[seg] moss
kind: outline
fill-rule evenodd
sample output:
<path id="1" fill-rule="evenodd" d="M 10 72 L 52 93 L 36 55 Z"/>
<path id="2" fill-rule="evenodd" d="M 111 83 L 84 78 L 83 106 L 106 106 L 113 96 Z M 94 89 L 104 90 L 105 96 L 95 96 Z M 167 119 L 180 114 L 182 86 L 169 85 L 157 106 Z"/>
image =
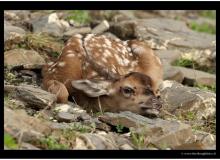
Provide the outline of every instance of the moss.
<path id="1" fill-rule="evenodd" d="M 203 32 L 211 34 L 216 34 L 216 28 L 215 27 L 210 25 L 207 23 L 199 24 L 195 22 L 191 22 L 189 25 L 189 27 L 193 30 L 194 30 L 198 32 Z"/>
<path id="2" fill-rule="evenodd" d="M 4 133 L 4 145 L 10 149 L 18 149 L 19 148 L 17 143 L 15 139 L 10 135 L 6 133 Z"/>
<path id="3" fill-rule="evenodd" d="M 89 12 L 85 10 L 73 10 L 68 13 L 70 14 L 67 18 L 67 20 L 72 20 L 80 24 L 86 24 L 90 22 L 91 20 L 90 15 L 89 17 Z"/>

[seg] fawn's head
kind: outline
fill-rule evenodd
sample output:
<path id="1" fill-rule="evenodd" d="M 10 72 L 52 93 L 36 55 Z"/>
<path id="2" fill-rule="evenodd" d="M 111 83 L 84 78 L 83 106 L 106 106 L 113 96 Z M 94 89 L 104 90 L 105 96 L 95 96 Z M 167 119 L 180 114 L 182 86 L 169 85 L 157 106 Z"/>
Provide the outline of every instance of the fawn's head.
<path id="1" fill-rule="evenodd" d="M 157 116 L 162 105 L 161 103 L 152 90 L 151 79 L 149 76 L 137 72 L 133 72 L 126 75 L 117 78 L 113 80 L 80 80 L 72 81 L 72 86 L 76 89 L 81 91 L 89 97 L 100 98 L 101 104 L 105 111 L 112 111 L 116 112 L 121 111 L 131 111 L 142 115 L 153 116 Z"/>

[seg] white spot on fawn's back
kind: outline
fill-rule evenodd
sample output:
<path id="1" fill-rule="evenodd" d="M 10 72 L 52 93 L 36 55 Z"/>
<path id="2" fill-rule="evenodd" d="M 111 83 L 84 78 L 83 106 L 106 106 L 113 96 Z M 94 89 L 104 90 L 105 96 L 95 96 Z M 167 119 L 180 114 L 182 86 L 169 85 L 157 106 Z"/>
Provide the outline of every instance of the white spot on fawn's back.
<path id="1" fill-rule="evenodd" d="M 59 68 L 60 67 L 64 67 L 66 63 L 67 62 L 62 62 L 62 61 L 58 63 Z"/>
<path id="2" fill-rule="evenodd" d="M 111 47 L 112 43 L 111 42 L 109 39 L 105 38 L 104 40 L 105 44 L 109 47 Z"/>
<path id="3" fill-rule="evenodd" d="M 75 54 L 67 54 L 66 57 L 75 57 Z"/>
<path id="4" fill-rule="evenodd" d="M 162 65 L 161 60 L 156 56 L 155 56 L 159 64 Z"/>
<path id="5" fill-rule="evenodd" d="M 56 68 L 52 69 L 52 73 L 53 73 L 57 70 L 55 69 Z"/>
<path id="6" fill-rule="evenodd" d="M 94 35 L 95 34 L 88 34 L 85 39 L 85 42 L 89 41 Z"/>
<path id="7" fill-rule="evenodd" d="M 137 44 L 132 44 L 132 48 L 133 52 L 135 52 L 137 54 L 142 54 L 145 50 L 145 48 L 141 46 L 135 45 Z"/>
<path id="8" fill-rule="evenodd" d="M 67 50 L 69 51 L 66 51 L 66 53 L 73 53 L 75 51 L 71 50 Z"/>
<path id="9" fill-rule="evenodd" d="M 49 66 L 53 65 L 54 62 L 50 62 L 46 64 L 50 65 Z"/>

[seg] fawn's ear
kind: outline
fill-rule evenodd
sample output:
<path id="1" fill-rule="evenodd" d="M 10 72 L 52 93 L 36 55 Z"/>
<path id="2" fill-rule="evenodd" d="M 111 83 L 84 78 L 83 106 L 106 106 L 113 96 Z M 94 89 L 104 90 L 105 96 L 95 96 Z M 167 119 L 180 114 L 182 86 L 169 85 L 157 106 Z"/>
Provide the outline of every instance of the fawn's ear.
<path id="1" fill-rule="evenodd" d="M 87 96 L 92 97 L 98 97 L 104 95 L 109 95 L 109 91 L 108 88 L 111 84 L 111 82 L 110 81 L 98 80 L 89 80 L 85 79 L 87 80 L 76 80 L 71 82 L 72 86 L 76 89 L 81 91 L 87 95 Z"/>

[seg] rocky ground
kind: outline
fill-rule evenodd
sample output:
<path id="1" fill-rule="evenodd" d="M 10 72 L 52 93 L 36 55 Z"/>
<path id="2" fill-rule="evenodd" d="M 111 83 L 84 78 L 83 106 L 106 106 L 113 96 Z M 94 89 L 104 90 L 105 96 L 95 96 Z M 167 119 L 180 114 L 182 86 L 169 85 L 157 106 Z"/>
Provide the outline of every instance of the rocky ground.
<path id="1" fill-rule="evenodd" d="M 135 11 L 57 11 L 53 10 L 47 11 L 11 11 L 4 11 L 4 149 L 30 149 L 34 150 L 51 149 L 118 149 L 123 150 L 144 149 L 148 150 L 211 149 L 216 149 L 216 95 L 215 91 L 216 81 L 215 69 L 216 63 L 215 11 L 189 11 L 179 10 Z M 162 61 L 164 68 L 164 81 L 160 89 L 164 106 L 159 117 L 152 119 L 129 112 L 113 113 L 88 113 L 72 101 L 67 104 L 55 104 L 55 96 L 41 89 L 41 68 L 48 60 L 52 60 L 58 57 L 64 44 L 68 38 L 75 33 L 85 34 L 90 33 L 104 34 L 111 37 L 126 40 L 136 38 L 144 41 L 149 44 Z M 103 20 L 106 20 L 109 26 L 104 25 Z"/>

